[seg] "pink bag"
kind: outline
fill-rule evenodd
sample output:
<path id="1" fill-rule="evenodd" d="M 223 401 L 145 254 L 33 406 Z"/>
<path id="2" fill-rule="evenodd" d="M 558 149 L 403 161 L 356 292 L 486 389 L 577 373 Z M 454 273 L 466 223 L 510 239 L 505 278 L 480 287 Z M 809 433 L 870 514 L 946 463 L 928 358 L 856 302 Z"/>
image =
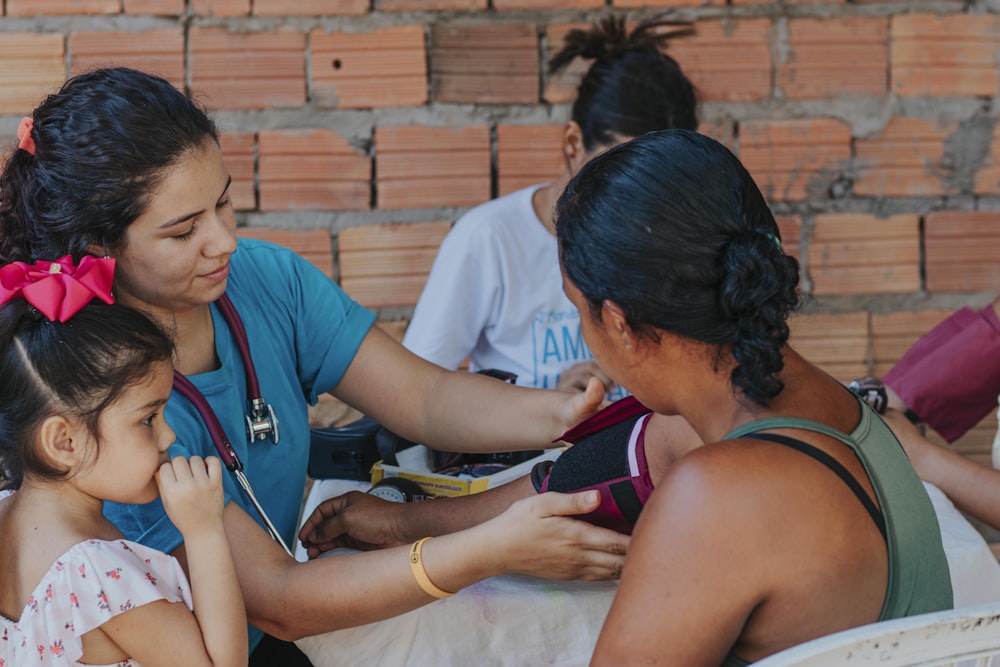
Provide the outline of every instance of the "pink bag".
<path id="1" fill-rule="evenodd" d="M 939 324 L 918 340 L 883 378 L 884 384 L 896 392 L 912 412 L 949 442 L 955 441 L 997 407 L 997 398 L 1000 393 L 1000 322 L 991 306 L 981 311 L 963 308 Z"/>

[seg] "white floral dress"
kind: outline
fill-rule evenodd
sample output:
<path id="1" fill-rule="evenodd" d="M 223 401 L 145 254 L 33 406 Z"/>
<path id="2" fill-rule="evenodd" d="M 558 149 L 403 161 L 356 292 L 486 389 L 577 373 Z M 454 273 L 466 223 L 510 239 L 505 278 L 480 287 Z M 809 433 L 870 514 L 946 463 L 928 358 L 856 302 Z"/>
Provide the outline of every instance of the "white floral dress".
<path id="1" fill-rule="evenodd" d="M 112 541 L 89 539 L 74 545 L 54 562 L 28 599 L 17 623 L 0 615 L 0 667 L 83 665 L 77 661 L 82 655 L 82 635 L 100 626 L 116 615 L 154 601 L 183 602 L 192 609 L 190 586 L 178 561 L 169 555 L 123 539 Z M 133 660 L 116 663 L 120 667 L 138 667 L 139 663 Z M 13 493 L 0 491 L 0 501 Z"/>

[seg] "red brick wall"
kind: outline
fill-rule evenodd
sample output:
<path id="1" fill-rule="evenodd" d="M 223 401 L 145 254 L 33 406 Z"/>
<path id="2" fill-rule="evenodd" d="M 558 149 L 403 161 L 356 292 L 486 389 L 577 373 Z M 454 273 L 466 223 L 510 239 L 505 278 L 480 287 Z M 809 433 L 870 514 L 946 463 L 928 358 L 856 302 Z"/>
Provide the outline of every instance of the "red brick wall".
<path id="1" fill-rule="evenodd" d="M 75 0 L 0 0 L 0 134 L 11 148 L 18 119 L 68 74 L 108 63 L 146 68 L 201 96 L 222 127 L 241 226 L 339 231 L 372 224 L 363 242 L 379 248 L 370 235 L 413 233 L 412 223 L 427 223 L 428 239 L 440 238 L 441 225 L 478 202 L 557 175 L 562 165 L 557 148 L 583 62 L 552 78 L 543 69 L 567 30 L 619 9 L 632 21 L 671 8 L 697 28 L 668 47 L 701 91 L 703 131 L 727 143 L 749 167 L 782 222 L 787 248 L 802 260 L 808 314 L 795 321 L 793 339 L 810 357 L 842 378 L 885 370 L 919 334 L 958 305 L 987 303 L 1000 288 L 1000 58 L 1000 7 L 989 0 L 943 0 L 932 7 L 907 2 L 730 0 Z M 368 285 L 384 284 L 401 268 L 388 262 L 386 276 L 365 276 Z M 382 309 L 383 318 L 406 318 L 410 305 Z M 405 294 L 419 292 L 419 278 L 409 277 Z"/>

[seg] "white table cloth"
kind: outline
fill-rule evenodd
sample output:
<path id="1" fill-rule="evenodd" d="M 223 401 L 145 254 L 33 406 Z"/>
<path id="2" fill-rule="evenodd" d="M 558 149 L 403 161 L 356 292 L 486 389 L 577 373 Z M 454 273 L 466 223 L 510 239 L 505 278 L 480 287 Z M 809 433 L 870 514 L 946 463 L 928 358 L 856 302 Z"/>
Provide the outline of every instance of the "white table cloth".
<path id="1" fill-rule="evenodd" d="M 513 575 L 490 579 L 469 587 L 451 597 L 383 621 L 309 637 L 295 642 L 317 667 L 377 665 L 381 666 L 472 665 L 573 667 L 588 663 L 618 582 L 558 582 Z M 968 606 L 1000 599 L 1000 567 L 983 538 L 938 488 L 925 483 L 938 515 L 945 549 L 951 570 L 956 606 Z M 336 480 L 316 481 L 304 507 L 306 518 L 320 501 L 354 489 L 367 490 L 365 483 Z M 306 555 L 299 544 L 295 557 L 305 561 Z"/>

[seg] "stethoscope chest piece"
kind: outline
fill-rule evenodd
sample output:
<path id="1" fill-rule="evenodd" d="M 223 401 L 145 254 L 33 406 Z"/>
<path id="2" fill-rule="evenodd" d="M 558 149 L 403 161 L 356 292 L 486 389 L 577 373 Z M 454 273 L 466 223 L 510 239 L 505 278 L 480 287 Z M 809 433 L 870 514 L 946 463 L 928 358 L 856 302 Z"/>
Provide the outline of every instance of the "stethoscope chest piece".
<path id="1" fill-rule="evenodd" d="M 244 471 L 244 466 L 228 439 L 218 418 L 207 400 L 188 378 L 174 370 L 174 389 L 192 403 L 204 422 L 219 457 L 260 517 L 267 531 L 289 556 L 294 557 L 292 552 L 256 497 Z M 251 445 L 254 440 L 264 440 L 270 437 L 275 445 L 279 442 L 278 420 L 272 406 L 264 401 L 261 395 L 255 368 L 250 353 L 249 344 L 243 323 L 227 295 L 223 294 L 216 303 L 232 333 L 246 373 L 248 411 L 245 416 L 248 439 Z"/>
<path id="2" fill-rule="evenodd" d="M 272 406 L 259 397 L 248 400 L 249 411 L 245 416 L 248 440 L 251 444 L 256 440 L 265 440 L 270 437 L 273 444 L 277 445 L 280 437 L 279 424 L 278 419 Z"/>

